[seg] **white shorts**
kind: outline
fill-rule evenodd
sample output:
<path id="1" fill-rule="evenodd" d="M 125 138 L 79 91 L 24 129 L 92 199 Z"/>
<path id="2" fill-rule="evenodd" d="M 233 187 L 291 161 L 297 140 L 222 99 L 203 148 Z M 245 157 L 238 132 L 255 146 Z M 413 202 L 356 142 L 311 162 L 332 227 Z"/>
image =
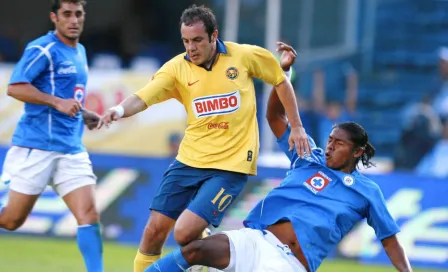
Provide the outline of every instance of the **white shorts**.
<path id="1" fill-rule="evenodd" d="M 3 167 L 3 172 L 1 177 L 4 182 L 10 181 L 9 185 L 11 190 L 24 194 L 31 195 L 39 195 L 44 191 L 47 185 L 52 185 L 53 189 L 62 197 L 71 192 L 83 186 L 96 184 L 96 177 L 93 172 L 90 159 L 87 152 L 75 154 L 65 154 L 51 151 L 47 151 L 13 146 L 8 150 Z M 49 182 L 53 176 L 52 183 Z"/>
<path id="2" fill-rule="evenodd" d="M 248 228 L 242 228 L 244 229 L 222 232 L 229 237 L 230 245 L 230 265 L 222 271 L 229 272 L 245 272 L 249 271 L 264 272 L 307 272 L 304 267 L 292 253 L 289 248 L 289 247 L 281 243 L 278 238 L 268 231 L 264 231 L 265 235 L 262 231 Z M 216 270 L 208 270 L 211 271 L 218 271 Z"/>

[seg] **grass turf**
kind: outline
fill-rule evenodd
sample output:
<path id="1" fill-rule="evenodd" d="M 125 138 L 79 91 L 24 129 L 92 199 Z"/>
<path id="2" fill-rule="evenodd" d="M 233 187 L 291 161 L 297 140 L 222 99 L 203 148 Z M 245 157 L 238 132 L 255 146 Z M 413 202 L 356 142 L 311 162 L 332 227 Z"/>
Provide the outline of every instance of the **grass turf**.
<path id="1" fill-rule="evenodd" d="M 72 240 L 63 240 L 51 238 L 39 237 L 13 236 L 0 235 L 0 271 L 5 272 L 21 272 L 25 271 L 42 272 L 76 272 L 85 271 L 82 257 L 77 248 L 76 241 Z M 104 243 L 104 259 L 106 272 L 115 272 L 132 271 L 133 261 L 137 248 L 135 245 L 122 245 L 109 242 Z M 348 261 L 328 261 L 323 264 L 318 272 L 356 272 L 360 271 L 367 272 L 380 272 L 397 271 L 390 267 L 367 266 Z M 422 269 L 417 271 L 435 271 L 437 270 Z"/>

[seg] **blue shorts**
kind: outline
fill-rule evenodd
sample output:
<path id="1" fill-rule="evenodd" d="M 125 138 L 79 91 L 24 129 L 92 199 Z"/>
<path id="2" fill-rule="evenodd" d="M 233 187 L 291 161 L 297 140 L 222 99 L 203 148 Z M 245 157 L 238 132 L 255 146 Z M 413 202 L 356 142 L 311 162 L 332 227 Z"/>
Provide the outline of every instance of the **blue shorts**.
<path id="1" fill-rule="evenodd" d="M 244 187 L 248 179 L 248 175 L 240 173 L 214 169 L 206 169 L 190 167 L 176 160 L 168 169 L 165 173 L 156 195 L 153 200 L 150 208 L 171 218 L 176 220 L 185 209 L 190 210 L 214 226 L 218 227 L 223 218 L 225 212 L 230 205 L 240 193 Z"/>

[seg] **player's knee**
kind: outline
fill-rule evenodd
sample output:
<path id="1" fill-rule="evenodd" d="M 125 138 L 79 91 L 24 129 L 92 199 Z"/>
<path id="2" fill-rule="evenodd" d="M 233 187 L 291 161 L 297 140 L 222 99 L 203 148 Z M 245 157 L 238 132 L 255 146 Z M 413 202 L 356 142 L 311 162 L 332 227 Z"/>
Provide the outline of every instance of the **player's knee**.
<path id="1" fill-rule="evenodd" d="M 184 246 L 193 241 L 197 239 L 200 239 L 201 231 L 198 231 L 193 228 L 195 227 L 187 226 L 180 226 L 176 225 L 174 229 L 174 237 L 176 241 L 180 246 Z"/>
<path id="2" fill-rule="evenodd" d="M 24 222 L 8 222 L 6 223 L 2 226 L 5 230 L 11 231 L 14 231 L 18 229 L 23 223 Z"/>
<path id="3" fill-rule="evenodd" d="M 92 224 L 95 223 L 99 222 L 99 214 L 96 209 L 95 205 L 88 205 L 90 206 L 86 207 L 79 211 L 75 212 L 75 216 L 78 223 L 78 225 Z"/>
<path id="4" fill-rule="evenodd" d="M 4 222 L 1 222 L 1 227 L 5 229 L 10 231 L 14 231 L 16 230 L 23 225 L 26 219 L 26 217 L 14 216 L 10 217 L 7 217 L 5 220 L 1 220 Z"/>

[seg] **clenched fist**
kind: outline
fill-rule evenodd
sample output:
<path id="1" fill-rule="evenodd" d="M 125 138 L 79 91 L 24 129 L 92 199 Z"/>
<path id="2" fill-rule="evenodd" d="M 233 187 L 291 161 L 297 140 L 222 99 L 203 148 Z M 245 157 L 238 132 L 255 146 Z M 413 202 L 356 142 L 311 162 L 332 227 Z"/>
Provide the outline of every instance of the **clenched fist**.
<path id="1" fill-rule="evenodd" d="M 82 104 L 81 106 L 80 102 L 75 99 L 64 99 L 58 98 L 55 104 L 55 109 L 59 111 L 60 112 L 67 114 L 72 117 L 76 116 L 76 115 L 82 108 Z"/>

